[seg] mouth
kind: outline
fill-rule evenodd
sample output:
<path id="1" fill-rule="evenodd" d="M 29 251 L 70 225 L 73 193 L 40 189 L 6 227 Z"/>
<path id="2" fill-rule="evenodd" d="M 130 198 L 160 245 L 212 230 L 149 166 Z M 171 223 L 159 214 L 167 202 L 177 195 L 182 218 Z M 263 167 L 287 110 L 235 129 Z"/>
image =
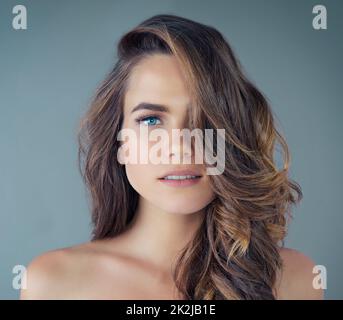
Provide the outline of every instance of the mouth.
<path id="1" fill-rule="evenodd" d="M 187 170 L 188 171 L 180 171 L 170 172 L 159 178 L 158 180 L 167 185 L 177 187 L 190 186 L 195 184 L 199 182 L 202 177 L 202 175 L 196 172 Z"/>
<path id="2" fill-rule="evenodd" d="M 201 178 L 201 176 L 189 175 L 169 175 L 159 179 L 160 180 L 185 180 L 196 179 Z"/>

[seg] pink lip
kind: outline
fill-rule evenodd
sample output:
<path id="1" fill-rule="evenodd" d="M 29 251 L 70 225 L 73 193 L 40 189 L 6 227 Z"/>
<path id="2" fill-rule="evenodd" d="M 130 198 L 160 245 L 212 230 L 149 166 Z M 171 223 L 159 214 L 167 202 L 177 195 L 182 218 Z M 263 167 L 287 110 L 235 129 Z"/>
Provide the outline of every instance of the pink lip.
<path id="1" fill-rule="evenodd" d="M 178 171 L 172 171 L 165 174 L 164 175 L 164 176 L 158 179 L 160 182 L 169 186 L 178 187 L 182 187 L 191 186 L 197 184 L 200 180 L 202 176 L 198 173 L 194 171 L 190 170 L 180 170 Z M 172 175 L 182 176 L 186 175 L 199 176 L 198 178 L 193 179 L 173 180 L 166 180 L 162 178 L 168 176 L 172 176 Z"/>
<path id="2" fill-rule="evenodd" d="M 167 180 L 159 179 L 160 182 L 170 186 L 177 187 L 182 187 L 191 186 L 196 184 L 200 182 L 201 177 L 193 179 L 175 180 Z"/>
<path id="3" fill-rule="evenodd" d="M 193 170 L 174 170 L 176 171 L 171 171 L 166 173 L 158 179 L 161 179 L 167 176 L 173 176 L 171 175 L 182 176 L 188 175 L 197 176 L 202 176 L 201 174 Z"/>

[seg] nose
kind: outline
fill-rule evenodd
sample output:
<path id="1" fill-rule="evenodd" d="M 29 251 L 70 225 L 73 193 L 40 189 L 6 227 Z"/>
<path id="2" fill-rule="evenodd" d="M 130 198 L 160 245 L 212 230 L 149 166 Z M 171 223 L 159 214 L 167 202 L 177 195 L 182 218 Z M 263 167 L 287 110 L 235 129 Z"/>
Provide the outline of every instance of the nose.
<path id="1" fill-rule="evenodd" d="M 177 163 L 191 164 L 193 159 L 193 147 L 192 138 L 190 132 L 187 134 L 188 129 L 182 129 L 184 130 L 177 129 L 173 129 L 171 135 L 170 133 L 171 141 L 168 143 L 170 144 L 169 153 L 169 158 L 172 163 Z"/>

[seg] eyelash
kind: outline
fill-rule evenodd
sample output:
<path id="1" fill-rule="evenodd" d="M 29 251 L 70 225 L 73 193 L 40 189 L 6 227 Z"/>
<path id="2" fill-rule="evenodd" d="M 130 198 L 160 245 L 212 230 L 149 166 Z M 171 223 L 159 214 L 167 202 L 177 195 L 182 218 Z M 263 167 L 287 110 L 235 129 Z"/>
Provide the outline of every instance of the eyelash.
<path id="1" fill-rule="evenodd" d="M 161 120 L 158 116 L 154 115 L 150 115 L 146 116 L 140 117 L 135 120 L 138 124 L 142 123 L 140 122 L 151 118 L 155 118 L 159 120 L 160 122 Z M 147 125 L 150 126 L 155 126 L 159 124 L 153 124 L 151 125 Z"/>

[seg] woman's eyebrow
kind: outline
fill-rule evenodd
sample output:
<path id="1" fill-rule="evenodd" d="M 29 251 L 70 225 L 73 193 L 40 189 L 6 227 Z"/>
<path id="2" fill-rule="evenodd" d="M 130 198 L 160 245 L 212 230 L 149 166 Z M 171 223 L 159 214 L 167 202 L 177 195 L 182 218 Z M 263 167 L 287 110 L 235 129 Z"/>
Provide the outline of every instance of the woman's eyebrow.
<path id="1" fill-rule="evenodd" d="M 142 110 L 150 110 L 164 112 L 169 112 L 169 109 L 165 105 L 149 103 L 145 102 L 141 102 L 143 103 L 140 103 L 132 109 L 131 114 L 135 112 L 135 111 Z"/>

